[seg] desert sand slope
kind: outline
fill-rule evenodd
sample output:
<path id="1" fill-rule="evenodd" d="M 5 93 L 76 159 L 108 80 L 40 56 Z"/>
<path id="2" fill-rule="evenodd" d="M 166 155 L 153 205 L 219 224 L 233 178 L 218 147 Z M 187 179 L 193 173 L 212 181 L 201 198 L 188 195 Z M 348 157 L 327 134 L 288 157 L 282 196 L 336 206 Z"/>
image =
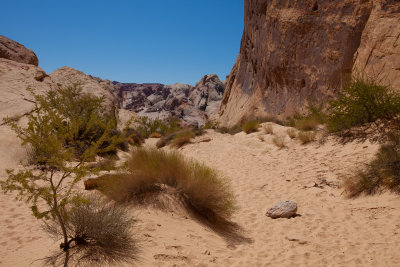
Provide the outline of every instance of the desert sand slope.
<path id="1" fill-rule="evenodd" d="M 341 189 L 336 187 L 342 176 L 353 173 L 371 159 L 378 148 L 376 144 L 354 142 L 343 145 L 331 139 L 322 144 L 316 143 L 301 145 L 298 140 L 291 140 L 286 136 L 287 148 L 279 149 L 272 143 L 272 136 L 260 132 L 247 135 L 242 132 L 233 136 L 225 135 L 211 131 L 205 136 L 213 139 L 209 142 L 195 142 L 180 149 L 184 155 L 195 159 L 215 168 L 231 180 L 240 208 L 232 219 L 243 228 L 243 242 L 232 242 L 192 219 L 178 208 L 165 212 L 148 208 L 132 208 L 132 213 L 138 218 L 134 231 L 142 249 L 138 266 L 400 266 L 400 197 L 387 193 L 381 195 L 350 200 L 343 197 Z M 57 248 L 59 242 L 53 242 L 41 233 L 37 222 L 29 216 L 29 211 L 25 204 L 16 202 L 9 196 L 0 195 L 1 221 L 0 266 L 27 266 L 35 259 L 46 256 L 49 247 Z M 291 219 L 271 219 L 265 216 L 266 210 L 276 203 L 285 200 L 292 200 L 298 203 L 298 216 Z M 274 125 L 274 130 L 277 135 L 284 135 L 285 127 Z M 151 138 L 146 145 L 153 145 L 156 140 Z M 263 136 L 265 141 L 259 140 L 259 135 Z"/>

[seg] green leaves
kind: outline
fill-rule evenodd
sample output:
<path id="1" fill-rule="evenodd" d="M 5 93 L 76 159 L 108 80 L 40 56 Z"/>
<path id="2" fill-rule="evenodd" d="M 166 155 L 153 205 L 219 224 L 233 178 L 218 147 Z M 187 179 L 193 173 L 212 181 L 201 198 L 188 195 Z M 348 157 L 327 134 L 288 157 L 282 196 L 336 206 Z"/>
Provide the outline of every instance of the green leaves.
<path id="1" fill-rule="evenodd" d="M 400 113 L 400 94 L 390 91 L 388 87 L 377 84 L 374 80 L 370 79 L 364 80 L 360 78 L 352 80 L 348 86 L 344 88 L 343 92 L 338 95 L 337 99 L 330 102 L 328 112 L 328 128 L 332 131 L 339 131 L 368 122 L 373 122 L 379 119 L 389 119 Z"/>

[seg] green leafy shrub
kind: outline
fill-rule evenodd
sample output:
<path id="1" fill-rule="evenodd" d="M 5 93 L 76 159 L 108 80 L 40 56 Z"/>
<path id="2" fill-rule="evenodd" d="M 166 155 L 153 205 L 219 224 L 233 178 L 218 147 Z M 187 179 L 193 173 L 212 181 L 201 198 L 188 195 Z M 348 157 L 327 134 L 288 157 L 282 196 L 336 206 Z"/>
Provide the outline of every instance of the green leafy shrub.
<path id="1" fill-rule="evenodd" d="M 117 201 L 135 200 L 140 203 L 150 201 L 148 197 L 166 191 L 166 187 L 175 189 L 175 193 L 186 203 L 186 207 L 210 221 L 214 221 L 220 218 L 229 218 L 235 210 L 234 197 L 230 187 L 229 181 L 219 176 L 216 171 L 202 164 L 184 159 L 182 155 L 175 151 L 170 152 L 161 150 L 145 148 L 138 148 L 133 151 L 128 164 L 129 168 L 129 173 L 114 174 L 102 176 L 98 180 L 99 190 Z"/>
<path id="2" fill-rule="evenodd" d="M 206 120 L 205 125 L 202 127 L 205 129 L 215 129 L 219 128 L 219 124 L 218 121 L 212 120 Z"/>
<path id="3" fill-rule="evenodd" d="M 346 191 L 350 197 L 356 197 L 363 193 L 370 194 L 378 193 L 386 189 L 399 194 L 400 192 L 400 133 L 390 133 L 388 136 L 389 140 L 386 144 L 382 145 L 376 155 L 374 160 L 369 164 L 365 170 L 359 172 L 353 177 L 346 179 L 344 186 Z"/>
<path id="4" fill-rule="evenodd" d="M 19 126 L 14 122 L 7 122 L 16 133 L 23 145 L 27 145 L 34 151 L 33 166 L 26 169 L 12 170 L 7 170 L 7 179 L 0 182 L 1 187 L 4 193 L 14 191 L 18 193 L 17 199 L 30 203 L 33 215 L 38 219 L 55 221 L 64 240 L 61 254 L 65 254 L 65 265 L 66 267 L 70 253 L 69 246 L 71 238 L 68 234 L 66 226 L 68 222 L 69 214 L 68 206 L 77 200 L 71 193 L 76 184 L 84 177 L 90 174 L 98 174 L 102 166 L 92 167 L 88 166 L 88 162 L 93 160 L 99 154 L 113 150 L 119 139 L 110 133 L 115 129 L 115 122 L 111 115 L 103 112 L 101 107 L 95 106 L 102 103 L 102 99 L 84 94 L 80 97 L 81 90 L 76 85 L 41 95 L 35 94 L 33 90 L 30 90 L 34 98 L 35 106 L 28 116 L 28 123 L 26 127 Z"/>
<path id="5" fill-rule="evenodd" d="M 379 85 L 372 79 L 367 79 L 355 78 L 343 90 L 343 92 L 338 95 L 337 99 L 330 102 L 328 112 L 328 130 L 335 132 L 347 129 L 364 123 L 376 121 L 378 119 L 391 119 L 400 113 L 400 94 L 391 91 L 387 86 Z"/>
<path id="6" fill-rule="evenodd" d="M 36 102 L 40 99 L 42 108 L 50 109 L 59 114 L 64 124 L 71 128 L 71 134 L 65 140 L 64 146 L 69 147 L 73 147 L 77 157 L 80 157 L 90 144 L 99 140 L 108 129 L 110 136 L 107 141 L 100 144 L 101 153 L 116 154 L 115 146 L 119 143 L 124 142 L 123 138 L 119 135 L 115 133 L 117 125 L 114 108 L 110 108 L 104 107 L 104 97 L 98 97 L 88 93 L 83 93 L 81 87 L 77 84 L 72 85 L 55 90 L 48 91 L 44 96 L 34 95 Z"/>
<path id="7" fill-rule="evenodd" d="M 259 127 L 259 122 L 257 121 L 249 121 L 243 124 L 245 125 L 242 126 L 242 130 L 247 134 L 255 132 L 257 132 Z"/>
<path id="8" fill-rule="evenodd" d="M 149 138 L 149 136 L 153 133 L 158 133 L 162 136 L 178 131 L 180 128 L 180 122 L 178 119 L 174 118 L 166 119 L 168 120 L 153 119 L 146 117 L 140 117 L 134 120 L 134 125 L 136 125 L 132 128 L 143 138 Z"/>

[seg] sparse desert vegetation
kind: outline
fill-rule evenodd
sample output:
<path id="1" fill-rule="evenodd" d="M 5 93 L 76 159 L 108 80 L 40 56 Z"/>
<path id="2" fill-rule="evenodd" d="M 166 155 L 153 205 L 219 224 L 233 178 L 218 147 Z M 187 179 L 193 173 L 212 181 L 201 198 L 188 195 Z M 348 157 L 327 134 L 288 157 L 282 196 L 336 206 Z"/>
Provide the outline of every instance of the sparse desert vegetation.
<path id="1" fill-rule="evenodd" d="M 288 128 L 286 132 L 291 139 L 293 139 L 297 137 L 298 131 L 294 128 Z"/>
<path id="2" fill-rule="evenodd" d="M 249 121 L 243 124 L 242 129 L 246 134 L 253 133 L 253 132 L 257 132 L 259 128 L 259 122 L 255 120 L 251 121 Z"/>
<path id="3" fill-rule="evenodd" d="M 275 145 L 280 148 L 282 148 L 286 147 L 285 136 L 279 135 L 281 136 L 274 136 L 272 140 Z"/>
<path id="4" fill-rule="evenodd" d="M 364 170 L 360 171 L 354 176 L 346 178 L 344 182 L 344 186 L 348 196 L 355 197 L 363 194 L 370 194 L 379 193 L 385 190 L 388 190 L 400 194 L 400 137 L 399 133 L 389 133 L 389 141 L 381 146 L 374 159 L 367 166 Z"/>
<path id="5" fill-rule="evenodd" d="M 302 144 L 306 144 L 312 142 L 316 140 L 316 133 L 313 131 L 299 131 L 297 136 L 300 141 Z"/>
<path id="6" fill-rule="evenodd" d="M 194 161 L 184 159 L 182 155 L 175 151 L 166 151 L 154 149 L 140 148 L 134 150 L 128 163 L 129 172 L 125 173 L 106 175 L 98 178 L 99 190 L 117 201 L 121 201 L 134 200 L 140 203 L 145 203 L 150 200 L 154 194 L 158 194 L 164 192 L 170 188 L 172 193 L 179 196 L 184 202 L 187 208 L 204 217 L 212 222 L 221 219 L 229 219 L 235 210 L 235 199 L 230 187 L 229 181 L 224 178 L 220 177 L 216 171 L 204 165 Z"/>
<path id="7" fill-rule="evenodd" d="M 67 234 L 70 238 L 68 244 L 62 243 L 61 248 L 68 248 L 70 255 L 70 264 L 85 265 L 107 266 L 124 263 L 128 263 L 132 264 L 138 260 L 138 255 L 139 249 L 132 230 L 135 221 L 129 214 L 129 207 L 107 201 L 96 194 L 88 195 L 75 196 L 81 201 L 68 205 L 67 210 L 68 218 L 65 222 L 65 227 Z M 56 240 L 63 234 L 58 224 L 53 221 L 45 222 L 42 228 Z M 62 265 L 65 259 L 63 253 L 56 252 L 43 260 L 46 265 Z"/>
<path id="8" fill-rule="evenodd" d="M 369 78 L 354 78 L 348 85 L 344 87 L 343 92 L 339 93 L 338 98 L 330 102 L 327 111 L 327 118 L 328 129 L 333 132 L 349 129 L 351 127 L 374 121 L 378 119 L 392 119 L 400 113 L 400 95 L 387 86 L 381 85 L 373 79 Z"/>
<path id="9" fill-rule="evenodd" d="M 263 128 L 264 132 L 264 133 L 269 134 L 273 134 L 274 130 L 273 132 L 273 128 L 272 124 L 267 124 L 266 126 L 265 124 Z"/>

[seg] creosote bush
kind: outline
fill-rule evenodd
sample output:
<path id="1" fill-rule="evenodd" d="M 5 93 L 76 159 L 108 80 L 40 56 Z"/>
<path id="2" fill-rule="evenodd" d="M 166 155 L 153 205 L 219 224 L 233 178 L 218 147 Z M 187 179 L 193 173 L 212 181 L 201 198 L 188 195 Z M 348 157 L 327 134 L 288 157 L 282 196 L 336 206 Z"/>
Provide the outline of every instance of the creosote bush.
<path id="1" fill-rule="evenodd" d="M 232 214 L 235 210 L 235 203 L 233 194 L 228 180 L 220 177 L 216 171 L 200 163 L 186 159 L 176 151 L 169 152 L 161 150 L 146 148 L 139 148 L 134 150 L 128 164 L 129 171 L 126 173 L 107 175 L 99 177 L 97 181 L 99 190 L 117 201 L 122 201 L 133 200 L 139 203 L 151 202 L 151 196 L 164 192 L 169 188 L 184 201 L 187 208 L 211 222 L 215 222 L 221 219 L 229 219 Z"/>
<path id="2" fill-rule="evenodd" d="M 297 136 L 300 141 L 302 144 L 306 144 L 312 142 L 316 140 L 316 133 L 313 131 L 299 131 Z"/>
<path id="3" fill-rule="evenodd" d="M 63 245 L 59 255 L 65 255 L 64 266 L 68 266 L 69 259 L 73 256 L 70 245 L 75 241 L 68 235 L 67 228 L 71 214 L 68 206 L 83 201 L 72 194 L 74 187 L 84 177 L 88 175 L 96 175 L 106 167 L 104 165 L 90 166 L 89 162 L 94 160 L 97 155 L 107 153 L 114 150 L 116 146 L 122 140 L 112 133 L 115 129 L 115 118 L 102 107 L 103 99 L 82 92 L 80 88 L 75 85 L 49 92 L 44 95 L 39 95 L 30 90 L 35 102 L 34 108 L 27 116 L 28 122 L 26 127 L 20 126 L 11 120 L 6 122 L 16 133 L 22 144 L 32 149 L 31 161 L 32 165 L 24 169 L 12 170 L 7 170 L 7 179 L 0 182 L 1 187 L 4 193 L 16 191 L 18 200 L 24 200 L 31 205 L 32 214 L 38 219 L 53 221 L 58 228 L 59 238 L 63 238 Z"/>
<path id="4" fill-rule="evenodd" d="M 380 85 L 372 79 L 354 78 L 343 90 L 338 96 L 337 99 L 330 102 L 328 110 L 328 129 L 333 132 L 336 132 L 348 129 L 355 126 L 370 122 L 374 122 L 378 119 L 392 119 L 400 113 L 400 95 L 391 90 L 386 86 Z"/>
<path id="5" fill-rule="evenodd" d="M 259 127 L 259 122 L 254 120 L 255 121 L 249 121 L 243 124 L 245 125 L 242 126 L 242 130 L 247 134 L 255 132 L 257 132 Z"/>
<path id="6" fill-rule="evenodd" d="M 70 237 L 68 246 L 71 254 L 71 263 L 93 266 L 100 266 L 119 265 L 123 263 L 132 263 L 137 259 L 138 247 L 131 231 L 134 224 L 134 219 L 129 216 L 129 209 L 125 206 L 107 201 L 94 194 L 87 196 L 77 196 L 81 201 L 67 206 L 68 220 L 64 221 L 67 234 Z M 43 224 L 43 229 L 56 239 L 63 235 L 58 225 L 52 221 Z M 63 261 L 63 257 L 62 253 L 57 253 L 44 259 L 46 264 L 53 265 L 58 265 Z M 65 248 L 65 243 L 60 246 Z"/>
<path id="7" fill-rule="evenodd" d="M 400 133 L 391 133 L 388 135 L 389 139 L 387 143 L 381 146 L 374 159 L 370 164 L 368 164 L 366 169 L 357 173 L 356 175 L 345 180 L 344 185 L 346 191 L 349 197 L 355 197 L 361 195 L 362 193 L 369 194 L 379 193 L 384 190 L 388 190 L 400 194 Z"/>

